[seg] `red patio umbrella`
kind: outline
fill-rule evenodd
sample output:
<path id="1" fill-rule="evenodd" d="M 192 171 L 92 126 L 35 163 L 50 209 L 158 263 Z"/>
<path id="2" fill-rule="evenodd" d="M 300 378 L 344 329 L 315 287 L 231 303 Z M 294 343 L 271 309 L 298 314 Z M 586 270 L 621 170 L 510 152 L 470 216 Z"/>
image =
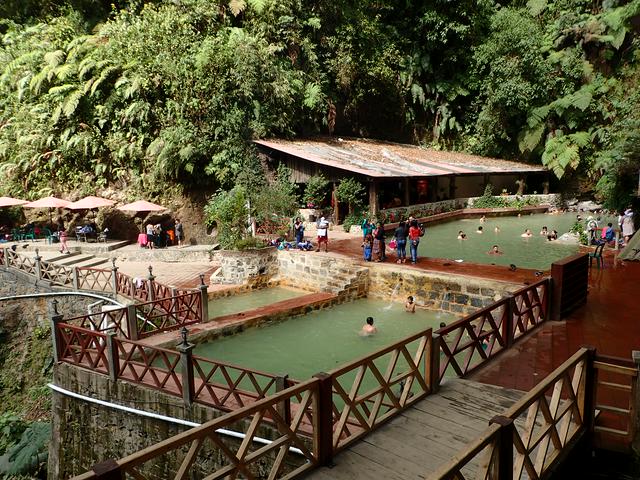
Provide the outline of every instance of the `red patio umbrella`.
<path id="1" fill-rule="evenodd" d="M 24 205 L 24 204 L 28 203 L 28 201 L 9 197 L 0 197 L 0 207 L 7 207 Z"/>
<path id="2" fill-rule="evenodd" d="M 71 202 L 66 200 L 60 199 L 52 196 L 48 196 L 38 200 L 24 204 L 23 206 L 29 208 L 64 208 L 68 206 Z"/>
<path id="3" fill-rule="evenodd" d="M 167 208 L 144 200 L 140 200 L 132 203 L 127 204 L 118 208 L 119 210 L 124 211 L 137 212 L 135 213 L 163 211 L 168 209 Z"/>
<path id="4" fill-rule="evenodd" d="M 51 196 L 49 196 L 38 200 L 24 204 L 23 207 L 30 208 L 49 208 L 49 220 L 52 224 L 52 213 L 53 209 L 58 208 L 64 208 L 68 206 L 71 202 Z"/>
<path id="5" fill-rule="evenodd" d="M 65 207 L 72 210 L 96 209 L 103 207 L 112 206 L 115 202 L 111 200 L 106 199 L 94 196 L 89 196 L 72 203 L 71 203 Z"/>

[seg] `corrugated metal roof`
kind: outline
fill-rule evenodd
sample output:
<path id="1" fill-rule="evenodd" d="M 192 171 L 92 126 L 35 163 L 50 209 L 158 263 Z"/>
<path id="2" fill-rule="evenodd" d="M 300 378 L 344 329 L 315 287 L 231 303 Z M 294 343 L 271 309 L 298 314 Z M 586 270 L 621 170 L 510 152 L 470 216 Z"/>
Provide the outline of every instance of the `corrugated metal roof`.
<path id="1" fill-rule="evenodd" d="M 433 150 L 417 146 L 365 139 L 325 137 L 316 137 L 311 139 L 284 140 L 280 139 L 256 140 L 256 144 L 312 162 L 372 177 L 390 177 L 433 176 L 457 174 L 540 172 L 547 170 L 542 166 L 473 155 L 459 152 Z"/>

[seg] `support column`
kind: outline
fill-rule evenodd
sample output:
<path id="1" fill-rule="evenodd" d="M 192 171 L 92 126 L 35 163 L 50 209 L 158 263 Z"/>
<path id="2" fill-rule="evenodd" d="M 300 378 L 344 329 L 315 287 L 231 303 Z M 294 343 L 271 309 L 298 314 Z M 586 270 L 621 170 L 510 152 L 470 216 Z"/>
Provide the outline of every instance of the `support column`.
<path id="1" fill-rule="evenodd" d="M 154 301 L 155 299 L 154 288 L 154 282 L 155 278 L 152 272 L 153 272 L 153 268 L 150 264 L 148 267 L 149 274 L 147 280 L 148 296 L 148 300 L 150 301 Z"/>
<path id="2" fill-rule="evenodd" d="M 209 311 L 208 292 L 208 288 L 204 281 L 204 274 L 200 274 L 200 283 L 199 287 L 200 291 L 201 313 L 201 321 L 206 323 L 209 319 Z"/>
<path id="3" fill-rule="evenodd" d="M 499 441 L 497 449 L 499 449 L 498 458 L 497 475 L 494 477 L 501 480 L 508 480 L 513 478 L 513 442 L 514 430 L 515 428 L 512 419 L 504 416 L 495 416 L 490 420 L 490 424 L 496 424 L 500 425 Z"/>
<path id="4" fill-rule="evenodd" d="M 55 298 L 52 302 L 52 312 L 50 322 L 53 346 L 53 359 L 55 363 L 59 362 L 62 355 L 63 342 L 58 327 L 57 329 L 57 324 L 63 322 L 63 315 L 58 313 L 58 302 Z"/>
<path id="5" fill-rule="evenodd" d="M 317 415 L 314 415 L 314 422 L 317 422 L 314 426 L 317 456 L 319 465 L 326 466 L 332 465 L 333 451 L 333 397 L 332 377 L 326 373 L 322 372 L 312 376 L 320 380 Z"/>
<path id="6" fill-rule="evenodd" d="M 42 277 L 41 261 L 42 257 L 39 254 L 39 250 L 37 247 L 35 250 L 36 256 L 34 257 L 35 265 L 35 271 L 37 279 L 40 280 Z"/>
<path id="7" fill-rule="evenodd" d="M 136 304 L 132 303 L 127 306 L 127 332 L 130 340 L 138 340 L 139 336 L 138 330 L 137 319 Z"/>
<path id="8" fill-rule="evenodd" d="M 404 205 L 405 207 L 410 205 L 411 204 L 410 197 L 410 180 L 408 177 L 404 177 L 406 178 L 403 178 L 403 199 Z"/>
<path id="9" fill-rule="evenodd" d="M 120 368 L 118 350 L 117 346 L 115 343 L 116 332 L 112 331 L 107 332 L 106 343 L 109 376 L 111 380 L 115 382 L 117 379 Z"/>
<path id="10" fill-rule="evenodd" d="M 116 259 L 112 257 L 112 268 L 111 285 L 114 295 L 117 294 L 117 276 L 118 268 L 116 265 Z"/>
<path id="11" fill-rule="evenodd" d="M 377 180 L 373 179 L 369 181 L 369 204 L 370 208 L 371 216 L 374 217 L 378 214 L 379 210 L 378 205 L 378 184 Z"/>
<path id="12" fill-rule="evenodd" d="M 277 408 L 278 413 L 288 426 L 291 422 L 291 412 L 290 399 L 286 399 L 278 403 Z M 286 390 L 289 386 L 288 375 L 279 375 L 281 376 L 276 377 L 276 392 L 280 392 Z"/>

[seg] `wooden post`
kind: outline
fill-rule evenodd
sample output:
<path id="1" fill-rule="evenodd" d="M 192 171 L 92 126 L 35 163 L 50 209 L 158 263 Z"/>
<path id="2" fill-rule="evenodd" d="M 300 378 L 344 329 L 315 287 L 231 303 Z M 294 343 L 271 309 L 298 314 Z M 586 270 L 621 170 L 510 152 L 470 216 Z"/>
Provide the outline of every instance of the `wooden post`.
<path id="1" fill-rule="evenodd" d="M 291 425 L 291 412 L 290 399 L 288 398 L 278 403 L 277 408 L 278 413 L 282 418 L 287 425 Z M 276 392 L 280 392 L 286 390 L 289 386 L 288 376 L 287 374 L 276 377 Z"/>
<path id="2" fill-rule="evenodd" d="M 312 376 L 320 381 L 319 386 L 318 409 L 314 414 L 317 418 L 317 426 L 316 433 L 317 437 L 318 461 L 319 465 L 324 466 L 332 465 L 333 451 L 333 387 L 332 389 L 333 378 L 327 373 L 322 372 Z"/>
<path id="3" fill-rule="evenodd" d="M 95 479 L 100 480 L 124 480 L 124 473 L 121 469 L 120 465 L 114 459 L 110 459 L 103 462 L 97 464 L 92 467 L 92 469 L 95 474 Z"/>
<path id="4" fill-rule="evenodd" d="M 425 361 L 430 362 L 426 367 L 426 373 L 428 376 L 428 384 L 430 388 L 430 393 L 434 394 L 438 392 L 440 383 L 440 348 L 441 336 L 438 334 L 433 334 L 432 339 L 430 356 L 425 356 Z"/>
<path id="5" fill-rule="evenodd" d="M 505 318 L 503 324 L 503 337 L 506 342 L 506 348 L 510 348 L 514 342 L 514 336 L 513 319 L 515 308 L 515 297 L 511 294 L 506 297 L 505 310 Z"/>
<path id="6" fill-rule="evenodd" d="M 52 302 L 52 313 L 50 323 L 52 336 L 53 350 L 53 359 L 55 363 L 59 362 L 62 355 L 62 340 L 58 326 L 63 320 L 63 315 L 58 313 L 58 301 L 54 299 Z"/>
<path id="7" fill-rule="evenodd" d="M 339 206 L 339 201 L 336 195 L 337 186 L 337 182 L 333 182 L 332 186 L 331 199 L 332 197 L 334 220 L 334 224 L 337 225 L 340 223 Z"/>
<path id="8" fill-rule="evenodd" d="M 119 354 L 117 346 L 115 342 L 116 333 L 112 331 L 107 332 L 106 341 L 107 356 L 109 375 L 110 379 L 115 382 L 117 380 L 118 374 L 120 370 L 119 359 Z"/>
<path id="9" fill-rule="evenodd" d="M 580 402 L 582 402 L 582 410 L 583 424 L 588 439 L 592 439 L 595 420 L 595 412 L 597 381 L 597 373 L 593 364 L 595 360 L 596 349 L 591 346 L 583 346 L 587 351 L 584 369 L 584 379 L 583 388 L 577 391 L 578 408 L 581 408 Z"/>
<path id="10" fill-rule="evenodd" d="M 490 421 L 490 424 L 495 424 L 500 425 L 499 437 L 497 449 L 499 449 L 498 458 L 498 470 L 497 475 L 495 478 L 499 480 L 511 480 L 513 477 L 513 447 L 514 425 L 512 419 L 501 415 L 493 417 Z"/>
<path id="11" fill-rule="evenodd" d="M 181 371 L 182 385 L 183 401 L 188 408 L 192 405 L 195 395 L 194 371 L 193 366 L 192 352 L 195 345 L 188 343 L 187 338 L 188 331 L 184 326 L 181 330 L 182 342 L 176 346 L 181 355 Z"/>
<path id="12" fill-rule="evenodd" d="M 10 249 L 8 248 L 4 248 L 4 255 L 3 255 L 5 266 L 8 267 L 10 266 L 9 253 Z"/>
<path id="13" fill-rule="evenodd" d="M 127 330 L 130 340 L 139 340 L 139 335 L 137 322 L 137 318 L 136 305 L 133 303 L 127 305 Z"/>
<path id="14" fill-rule="evenodd" d="M 200 321 L 205 322 L 209 321 L 209 315 L 208 288 L 204 281 L 204 274 L 200 274 L 200 283 L 199 287 L 200 291 L 201 313 L 202 319 L 201 317 Z"/>
<path id="15" fill-rule="evenodd" d="M 116 265 L 116 259 L 112 257 L 112 267 L 111 272 L 112 270 L 111 279 L 111 285 L 112 291 L 116 296 L 117 292 L 117 276 L 118 268 Z"/>
<path id="16" fill-rule="evenodd" d="M 39 249 L 36 248 L 35 251 L 36 255 L 34 259 L 35 261 L 35 270 L 37 279 L 39 280 L 42 278 L 42 274 L 41 261 L 42 257 L 40 256 L 39 255 Z"/>
<path id="17" fill-rule="evenodd" d="M 546 302 L 545 309 L 546 307 L 544 319 L 546 321 L 551 320 L 551 314 L 553 306 L 552 300 L 553 298 L 553 278 L 548 276 L 546 286 Z"/>
<path id="18" fill-rule="evenodd" d="M 630 437 L 632 449 L 637 455 L 640 454 L 640 435 L 637 434 L 640 432 L 640 390 L 639 386 L 640 378 L 640 350 L 632 350 L 632 358 L 636 368 L 637 374 L 635 378 L 632 378 L 632 396 L 630 408 L 631 409 L 630 422 Z"/>
<path id="19" fill-rule="evenodd" d="M 80 288 L 79 274 L 78 267 L 73 266 L 75 267 L 72 267 L 72 285 L 74 290 L 79 290 Z"/>
<path id="20" fill-rule="evenodd" d="M 152 272 L 153 272 L 153 268 L 150 264 L 148 268 L 149 274 L 147 280 L 148 296 L 148 300 L 150 301 L 154 301 L 155 299 L 154 288 L 154 282 L 155 278 Z"/>
<path id="21" fill-rule="evenodd" d="M 176 298 L 178 295 L 178 290 L 175 288 L 171 288 L 172 306 L 173 313 L 177 322 L 178 318 L 179 320 L 179 307 L 178 300 L 177 302 Z"/>
<path id="22" fill-rule="evenodd" d="M 378 185 L 376 180 L 372 179 L 369 183 L 369 205 L 372 218 L 377 215 L 379 211 L 378 204 L 378 194 L 377 190 Z"/>

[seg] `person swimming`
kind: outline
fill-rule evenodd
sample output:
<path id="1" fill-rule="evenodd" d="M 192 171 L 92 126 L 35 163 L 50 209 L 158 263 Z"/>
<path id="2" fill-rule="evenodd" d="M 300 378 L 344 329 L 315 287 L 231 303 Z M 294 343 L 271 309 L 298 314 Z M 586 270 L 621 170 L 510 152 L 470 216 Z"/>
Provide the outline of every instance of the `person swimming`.
<path id="1" fill-rule="evenodd" d="M 458 233 L 457 239 L 460 240 L 466 240 L 467 237 L 465 233 L 461 230 Z"/>
<path id="2" fill-rule="evenodd" d="M 411 313 L 415 313 L 416 305 L 413 296 L 409 296 L 407 297 L 407 301 L 405 304 L 405 311 Z"/>
<path id="3" fill-rule="evenodd" d="M 500 231 L 501 231 L 499 226 L 495 226 L 494 231 L 496 233 L 500 233 Z"/>
<path id="4" fill-rule="evenodd" d="M 483 226 L 478 226 L 477 230 L 476 231 L 477 234 L 481 234 L 485 233 L 483 231 Z"/>
<path id="5" fill-rule="evenodd" d="M 547 236 L 547 240 L 550 241 L 557 240 L 558 238 L 558 233 L 556 230 L 552 230 Z"/>
<path id="6" fill-rule="evenodd" d="M 547 236 L 549 233 L 547 227 L 548 226 L 543 226 L 541 232 L 540 230 L 540 235 L 545 236 Z"/>
<path id="7" fill-rule="evenodd" d="M 530 229 L 525 229 L 524 233 L 520 235 L 522 236 L 520 237 L 527 238 L 532 237 L 532 233 Z"/>
<path id="8" fill-rule="evenodd" d="M 484 223 L 486 221 L 486 217 L 483 215 L 479 220 L 480 223 Z"/>
<path id="9" fill-rule="evenodd" d="M 503 253 L 503 252 L 499 250 L 499 246 L 496 244 L 492 246 L 491 250 L 488 251 L 487 254 L 492 255 L 502 255 Z"/>
<path id="10" fill-rule="evenodd" d="M 377 329 L 374 325 L 374 321 L 373 317 L 366 317 L 366 322 L 363 326 L 360 333 L 361 336 L 369 336 L 374 334 L 377 333 Z"/>

